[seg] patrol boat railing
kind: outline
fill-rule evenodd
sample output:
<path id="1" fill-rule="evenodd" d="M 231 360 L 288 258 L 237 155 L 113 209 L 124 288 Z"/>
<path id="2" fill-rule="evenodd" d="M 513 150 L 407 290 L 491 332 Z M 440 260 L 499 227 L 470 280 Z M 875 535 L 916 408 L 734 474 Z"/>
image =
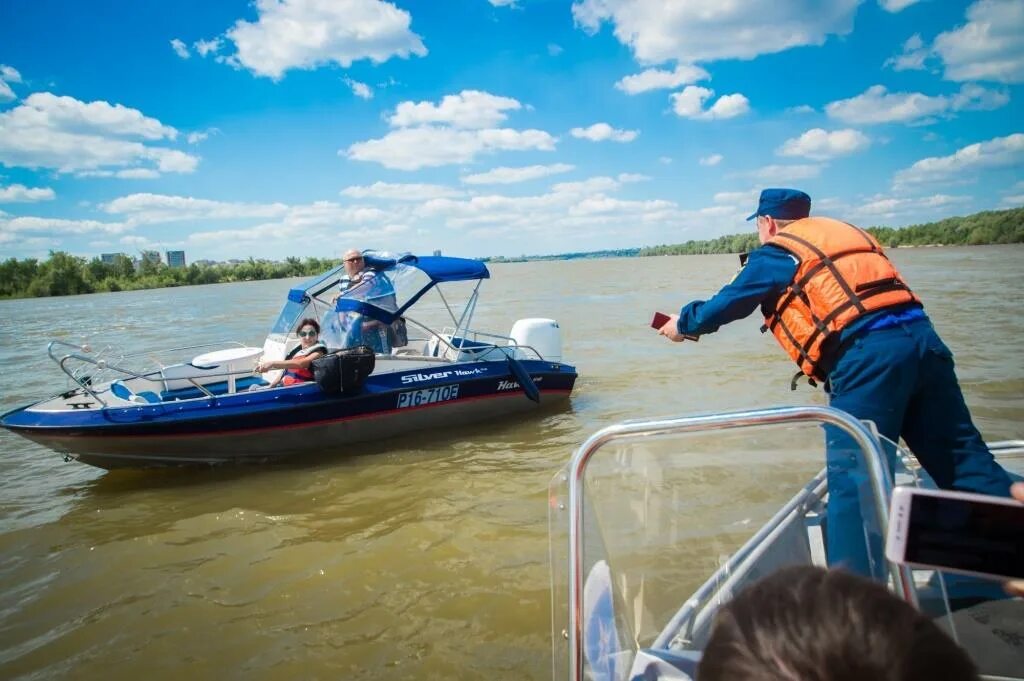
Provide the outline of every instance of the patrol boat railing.
<path id="1" fill-rule="evenodd" d="M 887 531 L 888 509 L 893 487 L 892 479 L 881 442 L 865 424 L 845 412 L 829 407 L 806 406 L 802 407 L 784 407 L 658 420 L 628 422 L 609 426 L 592 435 L 575 453 L 567 468 L 569 589 L 568 626 L 563 635 L 567 640 L 569 657 L 569 678 L 578 681 L 584 679 L 583 637 L 584 587 L 584 556 L 583 533 L 584 507 L 584 477 L 588 464 L 599 449 L 611 443 L 631 439 L 781 424 L 813 424 L 832 425 L 849 435 L 863 454 L 872 491 L 874 519 L 882 535 Z M 799 496 L 780 511 L 730 558 L 729 565 L 737 565 L 747 560 L 800 505 Z M 887 569 L 893 590 L 900 597 L 910 602 L 916 602 L 912 571 L 907 567 L 887 562 Z M 678 622 L 693 614 L 693 609 L 683 608 L 674 620 Z M 697 594 L 691 600 L 696 608 L 702 594 Z M 823 478 L 815 484 L 815 488 L 825 483 Z"/>

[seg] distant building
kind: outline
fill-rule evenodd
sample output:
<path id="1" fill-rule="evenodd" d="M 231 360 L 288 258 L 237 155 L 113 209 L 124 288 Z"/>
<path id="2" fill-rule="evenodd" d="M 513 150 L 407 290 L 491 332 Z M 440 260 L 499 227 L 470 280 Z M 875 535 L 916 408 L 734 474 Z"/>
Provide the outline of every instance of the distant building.
<path id="1" fill-rule="evenodd" d="M 438 257 L 439 257 L 442 255 L 442 251 L 439 249 L 433 251 L 433 256 Z"/>
<path id="2" fill-rule="evenodd" d="M 114 264 L 118 256 L 124 256 L 124 253 L 103 253 L 100 257 L 102 263 L 110 265 Z"/>
<path id="3" fill-rule="evenodd" d="M 170 268 L 182 268 L 186 267 L 185 252 L 180 250 L 178 251 L 166 251 L 166 259 L 167 263 Z"/>

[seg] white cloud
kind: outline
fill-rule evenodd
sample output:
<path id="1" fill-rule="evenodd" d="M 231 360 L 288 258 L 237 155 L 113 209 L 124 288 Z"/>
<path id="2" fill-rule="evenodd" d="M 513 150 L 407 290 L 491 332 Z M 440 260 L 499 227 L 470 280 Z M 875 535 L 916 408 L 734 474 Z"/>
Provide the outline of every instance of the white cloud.
<path id="1" fill-rule="evenodd" d="M 147 168 L 133 168 L 122 170 L 116 172 L 115 176 L 122 179 L 154 179 L 159 177 L 160 173 L 153 169 Z"/>
<path id="2" fill-rule="evenodd" d="M 496 7 L 509 6 L 514 6 L 517 0 L 487 0 L 491 5 Z"/>
<path id="3" fill-rule="evenodd" d="M 406 101 L 398 105 L 395 112 L 388 120 L 393 127 L 406 127 L 431 124 L 447 124 L 460 128 L 483 128 L 492 127 L 508 119 L 505 111 L 522 109 L 520 102 L 512 98 L 498 96 L 485 92 L 473 90 L 464 90 L 456 95 L 446 95 L 438 105 L 425 101 L 418 102 Z"/>
<path id="4" fill-rule="evenodd" d="M 1020 206 L 1024 206 L 1024 193 L 1019 194 L 1005 195 L 1001 200 L 1001 204 L 1013 207 Z"/>
<path id="5" fill-rule="evenodd" d="M 772 164 L 761 166 L 751 171 L 736 173 L 735 176 L 749 178 L 760 184 L 776 185 L 818 177 L 823 169 L 823 165 L 815 164 Z"/>
<path id="6" fill-rule="evenodd" d="M 143 115 L 140 111 L 118 104 L 112 105 L 104 101 L 83 102 L 68 96 L 58 96 L 45 92 L 32 94 L 16 109 L 10 112 L 13 118 L 37 125 L 53 128 L 64 127 L 79 132 L 106 134 L 121 136 L 140 137 L 148 140 L 175 139 L 178 133 L 173 127 L 163 125 L 156 119 Z"/>
<path id="7" fill-rule="evenodd" d="M 546 132 L 534 129 L 518 130 L 505 128 L 495 129 L 461 130 L 437 127 L 420 127 L 395 130 L 380 138 L 355 143 L 337 153 L 355 160 L 375 162 L 390 168 L 408 170 L 471 162 L 480 154 L 507 151 L 541 150 L 550 151 L 554 149 L 556 140 Z"/>
<path id="8" fill-rule="evenodd" d="M 206 40 L 201 39 L 193 43 L 194 48 L 200 56 L 205 58 L 208 54 L 217 53 L 220 49 L 222 45 L 222 41 L 219 37 L 214 39 Z"/>
<path id="9" fill-rule="evenodd" d="M 742 207 L 756 206 L 759 197 L 760 189 L 750 189 L 752 190 L 737 192 L 719 192 L 713 195 L 713 202 L 720 204 L 730 204 Z"/>
<path id="10" fill-rule="evenodd" d="M 966 146 L 947 156 L 923 158 L 911 166 L 896 173 L 893 181 L 896 186 L 902 185 L 951 180 L 959 177 L 970 177 L 979 170 L 994 168 L 1019 166 L 1024 163 L 1024 134 L 1017 133 Z"/>
<path id="11" fill-rule="evenodd" d="M 343 206 L 335 202 L 318 201 L 311 204 L 292 206 L 282 206 L 283 210 L 270 221 L 237 229 L 224 229 L 192 233 L 188 238 L 189 244 L 206 247 L 229 243 L 236 247 L 239 243 L 251 244 L 263 247 L 268 254 L 274 253 L 280 258 L 281 248 L 292 248 L 296 238 L 318 238 L 332 243 L 342 239 L 349 241 L 372 239 L 378 240 L 387 234 L 405 231 L 404 227 L 395 224 L 396 213 L 373 207 L 357 206 Z M 345 226 L 345 230 L 338 232 L 338 226 Z"/>
<path id="12" fill-rule="evenodd" d="M 531 180 L 571 171 L 576 167 L 569 164 L 560 163 L 548 165 L 534 165 L 522 167 L 498 167 L 486 172 L 468 175 L 462 178 L 463 183 L 476 185 L 489 184 L 512 184 Z"/>
<path id="13" fill-rule="evenodd" d="M 548 193 L 525 196 L 508 196 L 496 194 L 472 197 L 462 200 L 439 199 L 427 202 L 415 209 L 410 219 L 414 222 L 440 220 L 448 229 L 469 230 L 469 235 L 492 236 L 500 234 L 531 234 L 543 239 L 553 234 L 575 233 L 600 228 L 616 228 L 628 223 L 632 232 L 644 225 L 676 225 L 684 214 L 675 203 L 663 200 L 637 201 L 618 198 L 608 195 L 620 188 L 625 181 L 636 181 L 636 177 L 624 175 L 618 179 L 609 177 L 594 177 L 581 181 L 555 184 Z"/>
<path id="14" fill-rule="evenodd" d="M 829 34 L 844 35 L 852 31 L 854 14 L 861 0 L 833 0 L 824 3 L 817 0 L 750 0 L 746 2 L 722 2 L 718 0 L 689 0 L 685 2 L 669 2 L 645 0 L 578 0 L 571 6 L 575 23 L 589 33 L 596 33 L 605 20 L 612 24 L 615 37 L 630 48 L 638 61 L 647 64 L 657 64 L 672 60 L 685 64 L 733 58 L 752 59 L 762 54 L 778 52 L 797 46 L 823 44 Z"/>
<path id="15" fill-rule="evenodd" d="M 183 59 L 188 59 L 192 56 L 187 46 L 184 42 L 177 38 L 173 38 L 170 42 L 171 47 L 178 56 Z"/>
<path id="16" fill-rule="evenodd" d="M 557 56 L 564 52 L 564 48 L 557 44 L 553 43 L 549 43 L 547 46 L 548 55 L 553 56 Z"/>
<path id="17" fill-rule="evenodd" d="M 45 234 L 83 234 L 96 233 L 117 234 L 129 230 L 130 226 L 123 223 L 108 223 L 91 220 L 79 220 L 56 218 L 28 216 L 15 217 L 3 216 L 0 220 L 0 234 L 40 233 Z"/>
<path id="18" fill-rule="evenodd" d="M 180 196 L 145 193 L 137 193 L 121 197 L 99 206 L 105 213 L 125 216 L 128 223 L 132 225 L 164 223 L 195 220 L 222 220 L 244 218 L 266 218 L 284 216 L 290 208 L 285 204 L 278 203 L 266 204 L 250 204 L 225 202 Z"/>
<path id="19" fill-rule="evenodd" d="M 933 50 L 943 60 L 945 68 L 944 76 L 947 80 L 962 81 L 988 80 L 1006 83 L 1024 83 L 1024 3 L 1019 0 L 979 0 L 970 6 L 966 13 L 968 21 L 965 25 L 938 35 L 933 42 Z"/>
<path id="20" fill-rule="evenodd" d="M 53 200 L 56 194 L 52 188 L 30 188 L 20 184 L 13 184 L 6 186 L 0 186 L 0 203 L 31 202 Z"/>
<path id="21" fill-rule="evenodd" d="M 884 66 L 889 67 L 896 71 L 913 70 L 923 70 L 925 67 L 925 62 L 932 54 L 930 49 L 926 48 L 920 34 L 914 34 L 903 44 L 901 53 L 885 61 Z"/>
<path id="22" fill-rule="evenodd" d="M 883 85 L 874 85 L 858 96 L 829 103 L 825 108 L 828 116 L 850 124 L 872 124 L 898 122 L 909 123 L 952 112 L 964 110 L 988 110 L 1002 107 L 1010 101 L 1007 92 L 989 90 L 977 85 L 965 84 L 957 94 L 950 96 L 930 96 L 919 93 L 889 93 Z"/>
<path id="23" fill-rule="evenodd" d="M 346 77 L 342 79 L 350 88 L 355 95 L 363 99 L 371 99 L 373 96 L 373 90 L 366 84 Z"/>
<path id="24" fill-rule="evenodd" d="M 816 128 L 806 131 L 800 137 L 787 140 L 776 152 L 781 156 L 800 156 L 816 160 L 823 160 L 856 152 L 869 146 L 870 140 L 865 134 L 853 129 L 844 129 L 830 132 L 820 128 Z"/>
<path id="25" fill-rule="evenodd" d="M 10 101 L 18 98 L 8 83 L 20 83 L 22 79 L 20 73 L 14 68 L 0 63 L 0 102 Z"/>
<path id="26" fill-rule="evenodd" d="M 464 90 L 458 94 L 445 96 L 440 103 L 405 101 L 397 106 L 394 114 L 388 118 L 390 125 L 397 128 L 381 138 L 357 142 L 337 153 L 355 160 L 376 162 L 390 168 L 409 170 L 473 161 L 478 155 L 500 151 L 553 150 L 557 140 L 546 132 L 534 129 L 521 130 L 490 127 L 506 120 L 506 111 L 523 108 L 517 100 L 480 91 Z"/>
<path id="27" fill-rule="evenodd" d="M 186 139 L 187 143 L 193 145 L 206 140 L 209 136 L 210 132 L 217 129 L 211 129 L 211 131 L 196 131 L 191 132 L 187 134 Z"/>
<path id="28" fill-rule="evenodd" d="M 878 4 L 886 11 L 892 13 L 897 13 L 910 6 L 920 1 L 921 0 L 878 0 Z"/>
<path id="29" fill-rule="evenodd" d="M 226 59 L 230 63 L 247 69 L 255 75 L 279 79 L 290 69 L 314 69 L 322 65 L 335 63 L 347 69 L 355 61 L 366 59 L 379 64 L 397 56 L 402 58 L 427 55 L 427 50 L 420 37 L 410 30 L 411 14 L 383 0 L 256 0 L 257 21 L 253 22 L 239 19 L 225 36 L 235 44 L 237 52 Z"/>
<path id="30" fill-rule="evenodd" d="M 910 198 L 890 197 L 880 195 L 872 197 L 865 201 L 859 202 L 849 209 L 852 216 L 889 219 L 903 215 L 929 210 L 933 210 L 971 202 L 973 197 L 965 196 L 953 196 L 942 194 L 936 194 L 931 196 Z"/>
<path id="31" fill-rule="evenodd" d="M 629 142 L 634 141 L 639 134 L 640 131 L 616 129 L 604 122 L 600 122 L 592 125 L 586 128 L 576 127 L 571 129 L 570 134 L 576 138 L 587 139 L 591 141 L 598 142 L 602 141 Z"/>
<path id="32" fill-rule="evenodd" d="M 700 165 L 705 166 L 716 166 L 722 161 L 724 157 L 720 154 L 712 154 L 699 160 Z"/>
<path id="33" fill-rule="evenodd" d="M 464 192 L 453 188 L 435 184 L 397 183 L 387 183 L 378 181 L 368 186 L 350 186 L 341 191 L 342 195 L 358 198 L 372 198 L 402 201 L 422 201 L 437 198 L 449 198 L 461 196 Z"/>
<path id="34" fill-rule="evenodd" d="M 671 71 L 659 69 L 648 69 L 636 74 L 624 77 L 615 84 L 616 88 L 628 94 L 633 95 L 655 89 L 670 89 L 686 84 L 690 84 L 709 79 L 709 74 L 703 69 L 697 66 L 681 64 Z"/>
<path id="35" fill-rule="evenodd" d="M 704 103 L 715 93 L 712 89 L 692 85 L 687 87 L 681 92 L 670 95 L 675 113 L 681 117 L 702 120 L 727 119 L 742 115 L 749 111 L 749 101 L 743 94 L 722 95 L 709 109 L 704 109 Z"/>
<path id="36" fill-rule="evenodd" d="M 580 181 L 576 181 L 557 183 L 552 186 L 552 192 L 564 195 L 585 195 L 603 193 L 618 190 L 622 184 L 621 180 L 606 176 L 596 176 Z"/>
<path id="37" fill-rule="evenodd" d="M 81 178 L 108 178 L 131 179 L 154 179 L 160 177 L 160 173 L 155 170 L 147 168 L 130 168 L 117 171 L 105 170 L 84 170 L 75 173 L 75 176 Z"/>
<path id="38" fill-rule="evenodd" d="M 8 65 L 0 64 L 0 78 L 6 82 L 21 83 L 22 79 L 21 74 L 14 68 Z"/>
<path id="39" fill-rule="evenodd" d="M 809 105 L 803 104 L 805 105 L 799 105 L 787 108 L 786 111 L 789 113 L 798 114 L 802 114 L 815 113 L 815 109 Z"/>
<path id="40" fill-rule="evenodd" d="M 193 172 L 199 162 L 197 157 L 169 148 L 149 145 L 144 142 L 176 138 L 178 133 L 175 129 L 134 109 L 101 101 L 86 103 L 67 96 L 59 97 L 50 93 L 34 93 L 14 109 L 0 113 L 0 163 L 31 168 L 54 168 L 61 172 L 75 172 L 122 166 L 144 166 L 163 172 Z"/>

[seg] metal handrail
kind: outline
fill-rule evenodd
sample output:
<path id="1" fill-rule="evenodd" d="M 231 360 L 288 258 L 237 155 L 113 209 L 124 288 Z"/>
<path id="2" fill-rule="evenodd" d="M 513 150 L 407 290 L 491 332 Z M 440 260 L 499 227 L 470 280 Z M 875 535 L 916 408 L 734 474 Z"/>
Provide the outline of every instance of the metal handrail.
<path id="1" fill-rule="evenodd" d="M 520 344 L 510 337 L 471 329 L 468 328 L 462 331 L 461 339 L 468 340 L 468 336 L 472 334 L 474 338 L 481 337 L 493 338 L 512 342 L 513 345 L 500 346 L 494 343 L 484 343 L 479 349 L 488 349 L 482 356 L 486 356 L 494 350 L 505 357 L 509 357 L 505 349 L 510 348 L 529 350 L 536 356 L 538 360 L 545 361 L 543 356 L 534 346 Z M 456 337 L 459 331 L 459 327 L 444 327 L 438 332 L 426 325 L 410 317 L 405 317 L 407 323 L 411 323 L 431 334 L 429 341 L 436 338 L 440 344 L 444 345 L 456 355 L 467 350 L 467 348 L 454 345 L 450 339 Z"/>
<path id="2" fill-rule="evenodd" d="M 49 356 L 67 376 L 86 392 L 105 407 L 110 405 L 87 383 L 70 371 L 66 365 L 68 360 L 74 360 L 93 365 L 102 370 L 109 369 L 139 379 L 152 380 L 148 374 L 141 374 L 134 370 L 111 363 L 104 359 L 87 356 L 81 353 L 90 352 L 89 346 L 77 345 L 59 340 L 54 340 L 47 344 L 47 352 Z M 161 351 L 166 353 L 210 347 L 222 347 L 226 345 L 234 345 L 240 347 L 247 347 L 242 343 L 235 341 L 220 341 L 165 349 Z M 248 373 L 248 370 L 226 372 L 208 373 L 205 377 L 214 377 L 239 375 Z M 71 348 L 76 352 L 70 352 L 58 358 L 54 353 L 54 349 L 59 346 Z M 186 379 L 209 397 L 214 397 L 211 392 L 191 378 Z M 121 355 L 121 359 L 152 354 L 148 352 L 143 351 L 136 353 L 132 353 Z"/>
<path id="3" fill-rule="evenodd" d="M 782 407 L 660 420 L 627 422 L 606 427 L 588 438 L 575 453 L 568 467 L 569 527 L 569 597 L 568 630 L 570 679 L 583 680 L 582 616 L 583 612 L 583 476 L 590 459 L 601 447 L 611 442 L 635 436 L 655 436 L 786 423 L 810 422 L 832 424 L 850 435 L 864 454 L 875 502 L 876 521 L 882 535 L 886 535 L 888 524 L 888 508 L 893 486 L 889 469 L 880 443 L 863 423 L 845 412 L 829 407 L 806 406 L 802 407 Z M 895 593 L 903 599 L 913 602 L 915 595 L 911 570 L 907 567 L 888 562 Z"/>

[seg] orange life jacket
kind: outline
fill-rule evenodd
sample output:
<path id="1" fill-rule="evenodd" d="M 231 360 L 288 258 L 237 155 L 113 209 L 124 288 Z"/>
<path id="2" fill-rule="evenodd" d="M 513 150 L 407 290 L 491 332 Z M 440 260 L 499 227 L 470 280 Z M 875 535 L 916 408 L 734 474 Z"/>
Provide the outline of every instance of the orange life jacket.
<path id="1" fill-rule="evenodd" d="M 793 222 L 777 232 L 768 242 L 793 254 L 799 262 L 793 282 L 779 298 L 771 315 L 766 317 L 763 331 L 770 330 L 783 348 L 808 377 L 821 380 L 825 378 L 821 365 L 823 342 L 864 314 L 885 308 L 920 301 L 902 279 L 873 236 L 858 227 L 830 218 L 812 217 Z"/>

